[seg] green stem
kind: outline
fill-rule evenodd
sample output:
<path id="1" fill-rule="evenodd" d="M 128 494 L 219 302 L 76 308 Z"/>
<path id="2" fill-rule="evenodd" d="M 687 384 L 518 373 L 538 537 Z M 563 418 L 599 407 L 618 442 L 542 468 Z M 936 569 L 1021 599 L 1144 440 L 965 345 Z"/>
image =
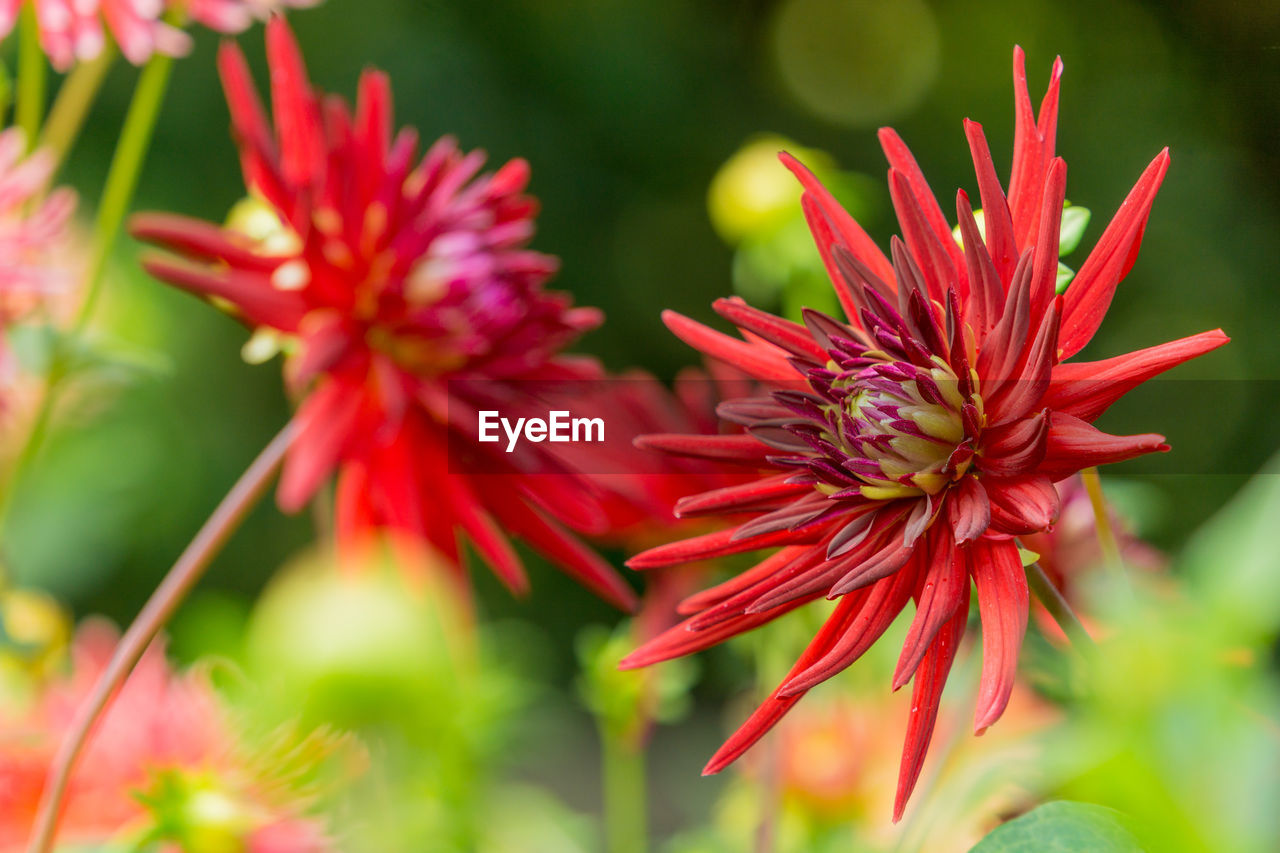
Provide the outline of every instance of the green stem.
<path id="1" fill-rule="evenodd" d="M 1097 467 L 1091 467 L 1081 470 L 1080 475 L 1094 513 L 1096 533 L 1104 560 L 1109 567 L 1123 575 L 1123 559 L 1117 538 L 1111 520 Z"/>
<path id="2" fill-rule="evenodd" d="M 1026 566 L 1025 570 L 1030 588 L 1078 650 L 1086 654 L 1095 651 L 1097 647 L 1063 595 L 1054 585 L 1037 561 Z"/>
<path id="3" fill-rule="evenodd" d="M 7 118 L 9 109 L 12 105 L 14 93 L 13 88 L 13 81 L 6 68 L 0 62 L 0 126 L 8 127 L 10 123 Z"/>
<path id="4" fill-rule="evenodd" d="M 643 744 L 620 733 L 607 731 L 608 726 L 601 720 L 602 760 L 603 764 L 604 808 L 608 853 L 644 853 L 647 849 L 647 802 L 645 757 Z"/>
<path id="5" fill-rule="evenodd" d="M 41 797 L 27 853 L 48 853 L 52 850 L 63 803 L 75 764 L 97 722 L 155 637 L 173 614 L 227 540 L 268 487 L 296 433 L 296 426 L 291 421 L 256 458 L 216 508 L 166 575 L 122 637 L 89 696 L 78 708 L 53 760 Z"/>
<path id="6" fill-rule="evenodd" d="M 40 146 L 51 151 L 60 164 L 73 145 L 104 81 L 117 55 L 113 42 L 108 41 L 99 55 L 92 60 L 77 64 L 64 80 L 53 103 L 40 138 Z"/>
<path id="7" fill-rule="evenodd" d="M 35 147 L 45 106 L 48 66 L 39 39 L 39 30 L 33 3 L 24 3 L 20 12 L 18 74 L 15 113 L 15 124 L 25 132 L 28 149 Z"/>
<path id="8" fill-rule="evenodd" d="M 23 444 L 0 484 L 0 541 L 7 541 L 4 533 L 19 478 L 38 454 L 43 444 L 49 425 L 54 407 L 53 397 L 56 383 L 53 379 L 52 375 L 46 383 L 35 418 Z"/>
<path id="9" fill-rule="evenodd" d="M 172 58 L 157 54 L 150 59 L 140 75 L 110 167 L 98 209 L 94 230 L 94 248 L 86 281 L 86 294 L 72 331 L 82 331 L 90 318 L 100 292 L 105 268 L 134 195 L 142 165 L 145 159 L 168 84 L 172 65 Z"/>

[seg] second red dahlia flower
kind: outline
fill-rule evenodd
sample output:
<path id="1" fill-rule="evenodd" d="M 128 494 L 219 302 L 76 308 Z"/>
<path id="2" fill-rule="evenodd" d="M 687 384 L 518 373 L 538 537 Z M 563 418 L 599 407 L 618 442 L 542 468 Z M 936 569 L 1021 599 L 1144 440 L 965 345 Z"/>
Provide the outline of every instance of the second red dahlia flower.
<path id="1" fill-rule="evenodd" d="M 311 89 L 297 44 L 282 18 L 266 27 L 274 128 L 257 97 L 242 52 L 226 44 L 219 58 L 247 186 L 264 201 L 273 225 L 254 239 L 239 231 L 168 215 L 139 216 L 133 232 L 183 255 L 187 261 L 151 257 L 145 265 L 157 277 L 230 307 L 246 324 L 279 340 L 288 352 L 287 379 L 304 398 L 295 419 L 299 432 L 286 460 L 278 497 L 285 510 L 300 509 L 336 470 L 338 532 L 349 539 L 380 527 L 430 543 L 457 567 L 461 537 L 470 542 L 507 586 L 522 592 L 528 580 L 509 536 L 522 539 L 600 595 L 624 608 L 632 603 L 632 591 L 611 568 L 569 532 L 601 533 L 609 526 L 599 489 L 539 443 L 515 453 L 477 441 L 481 409 L 516 414 L 535 407 L 540 384 L 597 380 L 603 373 L 595 361 L 563 355 L 561 349 L 601 321 L 598 310 L 572 307 L 569 296 L 544 288 L 557 261 L 528 249 L 538 203 L 524 193 L 530 169 L 521 159 L 482 175 L 483 152 L 464 153 L 447 137 L 420 155 L 414 130 L 393 131 L 389 81 L 381 72 L 363 75 L 354 112 L 340 99 Z"/>
<path id="2" fill-rule="evenodd" d="M 748 371 L 773 391 L 720 404 L 721 417 L 746 428 L 739 436 L 652 435 L 641 443 L 670 452 L 738 462 L 774 473 L 755 482 L 686 498 L 677 508 L 684 514 L 734 513 L 749 519 L 726 530 L 651 549 L 632 559 L 633 568 L 651 568 L 766 548 L 781 549 L 731 580 L 684 601 L 687 620 L 634 652 L 623 665 L 642 666 L 707 648 L 819 598 L 839 599 L 825 624 L 780 686 L 711 760 L 706 772 L 718 772 L 746 751 L 810 689 L 858 660 L 912 600 L 916 610 L 893 678 L 894 689 L 915 682 L 894 810 L 899 819 L 922 768 L 944 685 L 969 617 L 971 590 L 975 590 L 983 634 L 983 669 L 974 725 L 979 734 L 999 718 L 1009 700 L 1028 615 L 1028 589 L 1015 537 L 1051 528 L 1060 512 L 1055 483 L 1081 469 L 1168 449 L 1160 435 L 1114 436 L 1090 425 L 1114 400 L 1153 375 L 1224 344 L 1228 338 L 1213 331 L 1099 362 L 1066 362 L 1090 341 L 1118 284 L 1133 265 L 1153 200 L 1169 162 L 1164 151 L 1147 168 L 1063 296 L 1055 293 L 1067 166 L 1054 155 L 1060 62 L 1037 117 L 1028 98 L 1022 51 L 1015 50 L 1016 134 L 1008 195 L 1001 187 L 980 125 L 965 123 L 984 213 L 984 235 L 963 190 L 955 198 L 962 246 L 912 156 L 892 129 L 879 134 L 890 165 L 889 189 L 902 232 L 887 257 L 804 166 L 784 153 L 783 160 L 804 185 L 803 209 L 847 318 L 845 322 L 808 310 L 803 326 L 762 312 L 736 299 L 719 300 L 715 310 L 744 332 L 732 337 L 670 312 L 664 319 L 677 336 L 707 355 Z"/>

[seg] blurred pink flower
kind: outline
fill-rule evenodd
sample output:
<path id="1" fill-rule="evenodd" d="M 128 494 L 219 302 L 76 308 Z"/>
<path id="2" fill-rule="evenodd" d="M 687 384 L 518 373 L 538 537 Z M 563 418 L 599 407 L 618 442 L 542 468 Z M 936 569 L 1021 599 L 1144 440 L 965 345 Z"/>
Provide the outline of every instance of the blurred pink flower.
<path id="1" fill-rule="evenodd" d="M 62 827 L 64 841 L 104 839 L 141 815 L 143 809 L 130 793 L 147 782 L 150 767 L 215 765 L 224 759 L 219 712 L 209 688 L 195 677 L 173 677 L 160 650 L 154 649 L 145 656 L 105 716 L 97 733 L 89 743 L 70 783 Z M 71 673 L 45 686 L 25 709 L 0 708 L 0 852 L 18 848 L 28 833 L 50 761 L 79 704 L 91 690 L 108 661 L 117 639 L 112 626 L 92 621 L 81 628 L 73 648 Z"/>
<path id="2" fill-rule="evenodd" d="M 125 57 L 135 65 L 143 63 L 155 53 L 176 56 L 184 55 L 190 48 L 190 38 L 180 30 L 160 20 L 165 8 L 162 0 L 32 0 L 40 34 L 40 44 L 53 66 L 63 72 L 76 62 L 90 60 L 99 56 L 105 45 L 104 23 Z M 0 37 L 7 35 L 14 27 L 24 0 L 0 0 Z"/>
<path id="3" fill-rule="evenodd" d="M 76 204 L 76 193 L 63 187 L 45 195 L 53 167 L 53 160 L 42 150 L 24 157 L 25 139 L 21 129 L 11 128 L 0 133 L 0 333 L 4 332 L 11 323 L 26 316 L 49 295 L 71 290 L 75 268 L 68 261 L 71 217 Z M 4 342 L 0 337 L 0 389 L 7 388 L 13 378 L 14 364 Z"/>
<path id="4" fill-rule="evenodd" d="M 191 39 L 185 32 L 162 19 L 167 11 L 178 10 L 191 19 L 218 32 L 233 33 L 246 29 L 255 18 L 263 19 L 273 12 L 288 7 L 315 6 L 320 0 L 159 0 L 28 0 L 33 4 L 39 28 L 41 46 L 55 68 L 64 72 L 76 62 L 94 59 L 102 53 L 108 31 L 128 61 L 136 65 L 144 64 L 154 53 L 180 57 L 190 51 Z M 24 0 L 0 0 L 0 38 L 7 36 L 14 28 Z"/>
<path id="5" fill-rule="evenodd" d="M 247 840 L 245 853 L 329 853 L 334 849 L 331 843 L 315 822 L 295 819 L 275 821 L 262 826 L 253 831 Z"/>
<path id="6" fill-rule="evenodd" d="M 147 810 L 136 795 L 162 773 L 168 771 L 201 773 L 217 779 L 242 780 L 246 775 L 233 735 L 213 689 L 200 673 L 173 673 L 160 647 L 153 645 L 125 684 L 87 745 L 68 787 L 59 839 L 69 843 L 96 843 L 147 825 Z M 79 628 L 72 650 L 70 672 L 36 688 L 33 698 L 22 704 L 0 694 L 0 720 L 0 853 L 21 850 L 30 830 L 52 757 L 80 704 L 91 691 L 108 662 L 118 639 L 115 628 L 104 622 L 90 621 Z M 316 825 L 290 814 L 277 814 L 265 806 L 250 813 L 254 819 L 243 839 L 247 853 L 326 853 L 332 849 Z"/>
<path id="7" fill-rule="evenodd" d="M 272 12 L 282 11 L 286 8 L 305 8 L 318 5 L 322 0 L 184 0 L 169 0 L 173 7 L 184 7 L 191 19 L 219 32 L 234 33 L 242 31 L 250 26 L 255 19 L 264 21 Z"/>

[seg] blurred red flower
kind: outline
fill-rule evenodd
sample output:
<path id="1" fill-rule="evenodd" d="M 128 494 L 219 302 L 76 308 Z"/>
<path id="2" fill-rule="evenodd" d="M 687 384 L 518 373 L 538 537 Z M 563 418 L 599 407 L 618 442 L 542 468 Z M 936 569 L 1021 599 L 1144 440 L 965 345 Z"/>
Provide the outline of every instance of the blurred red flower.
<path id="1" fill-rule="evenodd" d="M 676 513 L 680 500 L 688 495 L 742 484 L 755 479 L 757 475 L 729 462 L 634 451 L 624 456 L 616 447 L 604 446 L 598 452 L 613 457 L 594 466 L 601 472 L 593 479 L 607 486 L 611 494 L 605 504 L 609 517 L 608 529 L 598 540 L 633 553 L 669 540 L 677 534 L 689 535 L 724 528 L 726 521 L 706 518 L 682 518 Z M 716 435 L 725 428 L 715 414 L 719 401 L 751 393 L 759 388 L 754 381 L 732 367 L 712 362 L 704 367 L 682 369 L 669 389 L 648 373 L 636 369 L 616 376 L 599 386 L 600 392 L 593 401 L 597 410 L 608 413 L 610 428 L 618 435 L 629 439 L 656 431 Z M 677 617 L 676 604 L 702 583 L 711 567 L 710 563 L 692 563 L 661 570 L 647 576 L 644 595 L 635 625 L 637 639 L 646 640 L 673 624 Z M 740 431 L 735 425 L 728 425 L 729 432 Z"/>
<path id="2" fill-rule="evenodd" d="M 341 99 L 312 90 L 297 43 L 281 17 L 267 23 L 274 131 L 255 93 L 244 57 L 235 45 L 224 45 L 219 60 L 248 189 L 261 197 L 277 224 L 258 242 L 233 229 L 164 214 L 137 216 L 132 231 L 185 256 L 191 262 L 152 257 L 144 265 L 159 278 L 228 306 L 248 325 L 288 339 L 287 379 L 304 398 L 295 419 L 299 433 L 287 456 L 277 499 L 286 512 L 300 509 L 336 469 L 338 531 L 347 541 L 381 528 L 431 543 L 457 568 L 461 532 L 510 589 L 522 593 L 529 583 L 509 536 L 519 537 L 599 595 L 621 607 L 631 607 L 634 593 L 610 566 L 565 528 L 596 535 L 610 528 L 602 490 L 546 444 L 525 444 L 514 453 L 479 441 L 478 411 L 493 409 L 512 416 L 537 410 L 539 386 L 596 381 L 604 375 L 595 360 L 560 354 L 565 346 L 602 320 L 598 310 L 572 307 L 568 295 L 543 288 L 557 266 L 556 260 L 528 249 L 538 203 L 524 193 L 530 167 L 517 159 L 482 175 L 483 152 L 462 153 L 451 138 L 440 139 L 419 159 L 417 134 L 408 128 L 393 134 L 389 80 L 374 70 L 362 75 L 354 115 Z"/>

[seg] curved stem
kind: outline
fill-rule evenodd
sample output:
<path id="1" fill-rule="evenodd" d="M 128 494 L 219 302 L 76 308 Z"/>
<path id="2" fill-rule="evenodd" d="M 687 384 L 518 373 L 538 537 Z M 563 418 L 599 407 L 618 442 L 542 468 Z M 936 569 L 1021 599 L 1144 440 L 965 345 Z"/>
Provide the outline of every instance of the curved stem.
<path id="1" fill-rule="evenodd" d="M 47 64 L 39 38 L 39 27 L 33 3 L 24 3 L 20 12 L 19 35 L 18 76 L 15 106 L 15 124 L 24 130 L 28 150 L 35 146 L 44 110 L 48 70 Z"/>
<path id="2" fill-rule="evenodd" d="M 1096 645 L 1063 595 L 1054 585 L 1037 561 L 1025 566 L 1029 587 L 1045 607 L 1076 648 L 1085 653 L 1096 651 Z"/>
<path id="3" fill-rule="evenodd" d="M 181 603 L 225 542 L 266 490 L 295 435 L 296 428 L 291 420 L 264 449 L 227 494 L 166 575 L 122 637 L 111 659 L 89 696 L 79 708 L 52 762 L 27 850 L 31 853 L 47 853 L 51 850 L 69 778 L 95 724 L 154 638 Z"/>
<path id="4" fill-rule="evenodd" d="M 91 60 L 77 64 L 66 77 L 59 89 L 40 136 L 40 146 L 51 151 L 57 163 L 61 163 L 73 145 L 104 81 L 117 55 L 114 43 L 108 40 L 99 55 Z"/>
<path id="5" fill-rule="evenodd" d="M 150 59 L 140 74 L 121 132 L 99 204 L 94 230 L 94 249 L 86 280 L 86 293 L 74 326 L 74 331 L 82 331 L 91 316 L 99 294 L 106 265 L 135 192 L 141 167 L 145 159 L 168 84 L 172 65 L 172 58 L 158 54 Z"/>

